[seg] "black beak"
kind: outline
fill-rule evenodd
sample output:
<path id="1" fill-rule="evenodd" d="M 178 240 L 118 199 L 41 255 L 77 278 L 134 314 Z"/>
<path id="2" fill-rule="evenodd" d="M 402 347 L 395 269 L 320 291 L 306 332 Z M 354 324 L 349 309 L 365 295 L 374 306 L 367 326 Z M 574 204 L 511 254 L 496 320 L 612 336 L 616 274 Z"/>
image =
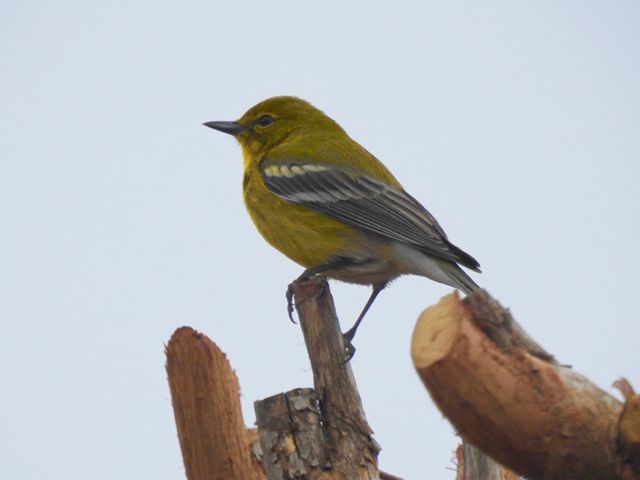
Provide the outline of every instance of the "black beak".
<path id="1" fill-rule="evenodd" d="M 202 124 L 208 127 L 234 136 L 238 134 L 243 131 L 245 127 L 241 125 L 234 121 L 213 121 Z"/>

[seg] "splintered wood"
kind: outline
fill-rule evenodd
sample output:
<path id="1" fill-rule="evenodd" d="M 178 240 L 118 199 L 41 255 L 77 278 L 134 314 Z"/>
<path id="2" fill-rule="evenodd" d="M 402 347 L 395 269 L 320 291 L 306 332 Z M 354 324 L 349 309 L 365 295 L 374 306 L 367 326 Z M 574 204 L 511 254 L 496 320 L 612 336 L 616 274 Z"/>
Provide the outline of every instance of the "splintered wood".
<path id="1" fill-rule="evenodd" d="M 520 480 L 519 475 L 494 462 L 488 457 L 477 449 L 468 443 L 466 443 L 457 447 L 456 454 L 457 467 L 456 474 L 456 480 Z"/>

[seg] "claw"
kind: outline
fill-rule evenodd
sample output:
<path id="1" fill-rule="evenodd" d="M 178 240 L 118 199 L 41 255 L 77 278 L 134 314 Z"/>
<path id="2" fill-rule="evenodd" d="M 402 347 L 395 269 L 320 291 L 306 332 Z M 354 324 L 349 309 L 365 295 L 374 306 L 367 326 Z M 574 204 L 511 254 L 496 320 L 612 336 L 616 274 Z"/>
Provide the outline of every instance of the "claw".
<path id="1" fill-rule="evenodd" d="M 304 281 L 308 279 L 308 277 L 301 276 L 288 285 L 286 293 L 287 305 L 287 310 L 290 321 L 295 324 L 297 323 L 293 317 L 293 313 L 295 309 L 294 300 L 293 300 L 295 295 L 294 290 L 294 285 L 298 282 Z M 316 298 L 320 297 L 324 292 L 324 284 L 322 289 L 316 296 Z"/>
<path id="2" fill-rule="evenodd" d="M 342 334 L 345 355 L 345 359 L 343 360 L 342 364 L 348 363 L 353 357 L 356 351 L 356 349 L 352 342 L 355 335 L 357 329 L 357 325 L 356 325 L 346 332 Z"/>
<path id="3" fill-rule="evenodd" d="M 294 320 L 293 316 L 294 308 L 293 296 L 294 298 L 294 292 L 293 287 L 294 283 L 290 283 L 292 284 L 289 284 L 286 292 L 287 308 L 288 316 L 291 322 L 295 324 L 298 323 Z"/>
<path id="4" fill-rule="evenodd" d="M 349 362 L 353 357 L 356 351 L 356 349 L 353 345 L 349 336 L 349 332 L 345 333 L 347 334 L 343 334 L 343 338 L 344 346 L 345 357 L 341 364 L 345 364 Z"/>

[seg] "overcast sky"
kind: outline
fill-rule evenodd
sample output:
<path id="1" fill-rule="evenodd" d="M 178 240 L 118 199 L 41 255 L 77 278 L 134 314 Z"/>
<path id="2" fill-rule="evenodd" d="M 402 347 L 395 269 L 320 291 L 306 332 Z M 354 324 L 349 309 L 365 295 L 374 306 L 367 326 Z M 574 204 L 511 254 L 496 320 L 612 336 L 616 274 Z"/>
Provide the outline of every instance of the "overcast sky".
<path id="1" fill-rule="evenodd" d="M 622 374 L 640 389 L 638 289 L 640 218 L 640 3 L 636 1 L 493 2 L 324 2 L 314 9 L 299 2 L 183 1 L 3 1 L 0 5 L 0 222 L 0 324 L 0 469 L 4 479 L 183 479 L 184 475 L 164 367 L 163 346 L 175 328 L 188 324 L 208 334 L 227 354 L 240 379 L 246 424 L 254 423 L 253 400 L 312 383 L 301 333 L 286 317 L 284 291 L 302 269 L 266 244 L 254 229 L 241 201 L 241 151 L 233 139 L 201 126 L 204 121 L 234 119 L 259 100 L 282 93 L 306 98 L 335 119 L 357 140 L 388 165 L 405 187 L 437 217 L 452 241 L 478 259 L 485 273 L 473 277 L 513 312 L 517 320 L 544 347 L 618 397 L 609 385 Z M 409 353 L 410 336 L 418 314 L 452 289 L 423 278 L 402 278 L 381 294 L 358 333 L 353 369 L 376 440 L 383 446 L 380 468 L 409 479 L 454 479 L 452 453 L 458 441 L 413 371 Z M 370 292 L 361 286 L 331 285 L 344 328 L 350 326 Z"/>

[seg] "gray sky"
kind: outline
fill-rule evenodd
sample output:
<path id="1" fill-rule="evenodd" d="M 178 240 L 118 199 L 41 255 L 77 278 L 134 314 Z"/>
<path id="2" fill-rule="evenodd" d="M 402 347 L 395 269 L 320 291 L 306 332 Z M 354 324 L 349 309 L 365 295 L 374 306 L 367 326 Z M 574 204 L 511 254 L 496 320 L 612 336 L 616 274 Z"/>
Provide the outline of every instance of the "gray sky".
<path id="1" fill-rule="evenodd" d="M 410 192 L 438 218 L 452 240 L 479 260 L 485 273 L 473 277 L 513 312 L 518 320 L 544 347 L 610 392 L 610 383 L 622 374 L 639 388 L 637 288 L 640 189 L 638 185 L 640 150 L 640 5 L 637 1 L 449 2 L 323 3 L 321 7 L 304 7 L 300 2 L 3 1 L 0 5 L 0 216 L 4 227 L 0 242 L 0 384 L 0 467 L 3 478 L 184 479 L 164 368 L 163 344 L 175 328 L 186 323 L 208 334 L 227 353 L 240 379 L 245 420 L 253 423 L 252 401 L 312 382 L 300 330 L 286 319 L 284 288 L 302 270 L 260 239 L 241 204 L 241 151 L 232 139 L 200 126 L 203 121 L 236 118 L 257 101 L 276 94 L 298 95 L 324 110 L 388 166 Z M 381 468 L 407 478 L 453 479 L 451 452 L 458 442 L 412 370 L 409 352 L 410 336 L 418 314 L 452 289 L 421 278 L 402 278 L 381 295 L 359 331 L 353 367 L 370 423 L 382 448 Z M 352 323 L 370 291 L 365 288 L 334 283 L 332 290 L 345 328 Z"/>

